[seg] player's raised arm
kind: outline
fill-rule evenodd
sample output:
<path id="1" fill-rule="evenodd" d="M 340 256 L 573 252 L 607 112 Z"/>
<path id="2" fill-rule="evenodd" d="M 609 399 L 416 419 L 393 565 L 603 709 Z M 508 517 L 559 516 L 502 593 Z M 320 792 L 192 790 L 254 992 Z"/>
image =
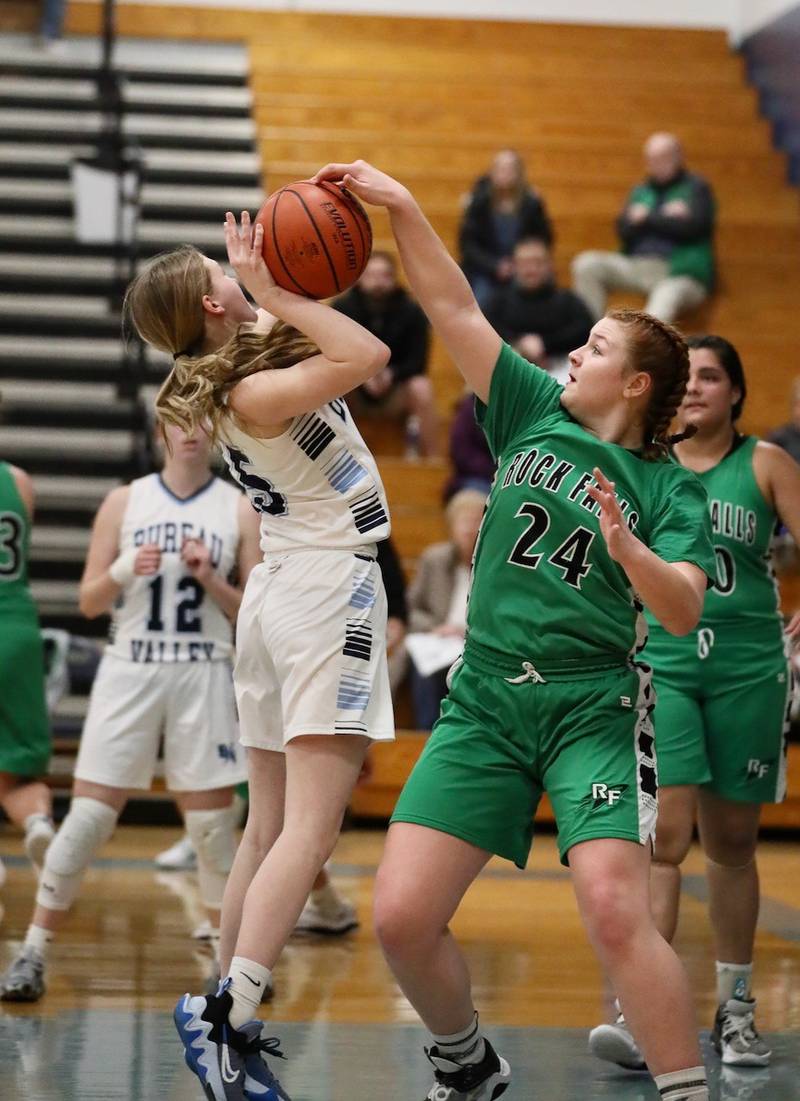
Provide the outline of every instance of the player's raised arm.
<path id="1" fill-rule="evenodd" d="M 328 164 L 315 175 L 313 181 L 330 180 L 340 181 L 360 199 L 388 210 L 403 266 L 412 290 L 466 381 L 482 401 L 487 402 L 494 367 L 501 349 L 501 339 L 480 310 L 467 280 L 428 221 L 411 193 L 400 183 L 362 160 L 347 164 Z"/>
<path id="2" fill-rule="evenodd" d="M 321 302 L 292 293 L 277 286 L 263 259 L 263 225 L 252 226 L 247 212 L 243 212 L 240 227 L 230 211 L 226 216 L 225 237 L 229 259 L 240 281 L 263 309 L 308 337 L 321 353 L 278 371 L 267 371 L 249 375 L 231 391 L 230 406 L 243 420 L 256 425 L 273 425 L 316 408 L 361 384 L 385 366 L 390 354 L 388 347 L 356 322 Z M 259 316 L 259 324 L 269 324 Z"/>

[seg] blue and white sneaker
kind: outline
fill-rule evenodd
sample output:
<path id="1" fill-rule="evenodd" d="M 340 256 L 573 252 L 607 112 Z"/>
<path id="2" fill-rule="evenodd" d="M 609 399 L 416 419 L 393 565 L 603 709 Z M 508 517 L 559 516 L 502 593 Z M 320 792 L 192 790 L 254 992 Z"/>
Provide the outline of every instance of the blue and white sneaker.
<path id="1" fill-rule="evenodd" d="M 198 1078 L 209 1101 L 290 1101 L 261 1055 L 265 1052 L 282 1058 L 276 1039 L 262 1039 L 262 1024 L 258 1021 L 247 1022 L 240 1030 L 233 1029 L 228 1020 L 232 999 L 228 991 L 231 979 L 227 978 L 220 985 L 215 995 L 193 997 L 187 994 L 179 1001 L 174 1012 L 174 1021 L 183 1045 L 186 1064 Z"/>
<path id="2" fill-rule="evenodd" d="M 274 1037 L 267 1038 L 262 1035 L 262 1025 L 260 1021 L 254 1020 L 243 1025 L 239 1032 L 250 1037 L 245 1052 L 245 1073 L 244 1092 L 249 1101 L 292 1101 L 270 1069 L 264 1056 L 268 1055 L 272 1057 L 285 1058 L 280 1050 L 280 1041 Z"/>

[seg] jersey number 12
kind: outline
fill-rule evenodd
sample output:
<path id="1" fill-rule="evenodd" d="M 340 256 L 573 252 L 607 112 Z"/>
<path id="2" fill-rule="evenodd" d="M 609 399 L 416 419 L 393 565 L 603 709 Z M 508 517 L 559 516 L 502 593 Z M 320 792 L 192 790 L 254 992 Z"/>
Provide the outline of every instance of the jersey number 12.
<path id="1" fill-rule="evenodd" d="M 191 577 L 183 577 L 177 586 L 177 591 L 184 596 L 177 602 L 174 629 L 175 633 L 199 633 L 203 630 L 200 609 L 204 596 L 204 589 L 198 581 Z M 152 632 L 165 632 L 165 626 L 162 614 L 163 576 L 156 576 L 150 583 L 151 596 L 150 611 L 146 629 Z"/>

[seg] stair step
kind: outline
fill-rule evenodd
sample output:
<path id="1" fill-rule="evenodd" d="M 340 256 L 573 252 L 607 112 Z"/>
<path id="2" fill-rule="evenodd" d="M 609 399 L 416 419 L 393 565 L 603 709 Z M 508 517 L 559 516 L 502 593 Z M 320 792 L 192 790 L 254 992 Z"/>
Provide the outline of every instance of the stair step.
<path id="1" fill-rule="evenodd" d="M 79 382 L 55 382 L 30 379 L 11 379 L 3 380 L 2 391 L 3 410 L 12 414 L 18 408 L 31 408 L 46 407 L 52 410 L 65 410 L 80 409 L 108 412 L 113 409 L 131 415 L 135 408 L 131 401 L 118 398 L 116 387 L 107 383 L 88 384 Z"/>
<path id="2" fill-rule="evenodd" d="M 46 608 L 50 614 L 60 611 L 66 611 L 70 612 L 78 608 L 78 583 L 74 581 L 60 581 L 32 580 L 31 585 L 32 595 L 37 605 L 41 608 Z"/>
<path id="3" fill-rule="evenodd" d="M 75 561 L 84 562 L 90 539 L 90 530 L 60 526 L 50 526 L 38 523 L 33 525 L 31 544 L 31 556 L 40 561 Z"/>
<path id="4" fill-rule="evenodd" d="M 42 509 L 50 507 L 67 508 L 72 506 L 78 509 L 90 508 L 94 511 L 111 490 L 120 484 L 119 479 L 112 477 L 80 477 L 70 474 L 60 475 L 39 474 L 33 477 L 37 509 Z"/>
<path id="5" fill-rule="evenodd" d="M 126 37 L 116 39 L 114 54 L 115 68 L 137 80 L 164 83 L 187 83 L 237 87 L 247 84 L 248 54 L 244 47 L 235 43 L 183 41 Z M 100 65 L 102 56 L 102 40 L 96 35 L 69 36 L 61 42 L 59 54 L 44 53 L 33 44 L 29 34 L 19 33 L 0 34 L 0 66 L 4 74 L 30 76 L 35 73 L 39 76 L 90 78 Z"/>
<path id="6" fill-rule="evenodd" d="M 122 100 L 126 110 L 142 113 L 177 114 L 202 114 L 214 117 L 249 117 L 252 103 L 252 96 L 247 86 L 223 88 L 212 85 L 207 86 L 148 82 L 140 84 L 134 76 L 121 79 Z M 97 80 L 81 78 L 47 77 L 36 78 L 5 73 L 0 75 L 0 108 L 67 110 L 75 112 L 99 109 Z"/>
<path id="7" fill-rule="evenodd" d="M 37 328 L 41 326 L 42 316 L 48 316 L 62 318 L 86 318 L 100 321 L 108 319 L 119 325 L 119 316 L 111 316 L 107 298 L 90 297 L 65 294 L 54 295 L 50 294 L 32 295 L 21 293 L 0 293 L 0 317 L 12 316 L 22 313 L 30 313 Z"/>
<path id="8" fill-rule="evenodd" d="M 261 187 L 234 188 L 215 186 L 202 186 L 191 184 L 180 186 L 145 182 L 141 189 L 141 202 L 145 209 L 149 207 L 169 208 L 173 217 L 176 210 L 192 210 L 197 207 L 206 209 L 239 210 L 247 208 L 256 209 L 265 200 Z M 34 202 L 68 204 L 71 212 L 74 196 L 74 190 L 70 181 L 15 178 L 5 179 L 0 177 L 0 201 L 29 204 L 33 207 Z"/>
<path id="9" fill-rule="evenodd" d="M 111 460 L 130 457 L 133 445 L 133 433 L 124 430 L 82 429 L 52 429 L 34 437 L 28 429 L 0 424 L 0 454 L 41 457 L 60 456 L 64 463 L 74 458 L 103 457 Z"/>
<path id="10" fill-rule="evenodd" d="M 88 250 L 110 254 L 113 248 L 122 251 L 125 247 L 88 245 L 75 241 L 73 219 L 69 217 L 45 216 L 28 216 L 24 220 L 13 214 L 1 213 L 0 218 L 0 249 L 51 252 L 80 252 Z M 221 218 L 210 216 L 206 222 L 182 221 L 168 222 L 141 220 L 138 230 L 138 255 L 148 255 L 189 241 L 216 259 L 225 255 Z"/>
<path id="11" fill-rule="evenodd" d="M 230 151 L 219 157 L 210 157 L 206 151 L 180 148 L 152 148 L 145 143 L 143 151 L 147 179 L 153 181 L 159 172 L 162 176 L 182 172 L 195 174 L 199 182 L 214 182 L 220 176 L 226 178 L 232 173 L 254 179 L 260 178 L 261 164 L 259 155 L 251 149 L 236 152 Z M 92 155 L 94 148 L 83 139 L 76 143 L 68 142 L 60 135 L 54 135 L 53 142 L 16 142 L 12 140 L 0 140 L 0 163 L 4 174 L 14 168 L 21 169 L 29 176 L 37 174 L 44 169 L 57 170 L 59 178 L 69 178 L 71 160 Z"/>

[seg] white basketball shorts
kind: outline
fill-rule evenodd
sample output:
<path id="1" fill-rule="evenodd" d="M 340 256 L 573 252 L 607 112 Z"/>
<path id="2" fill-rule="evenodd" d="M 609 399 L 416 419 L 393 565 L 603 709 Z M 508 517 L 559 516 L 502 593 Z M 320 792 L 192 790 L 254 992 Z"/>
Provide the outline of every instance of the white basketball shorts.
<path id="1" fill-rule="evenodd" d="M 247 778 L 245 755 L 237 743 L 237 725 L 230 663 L 225 662 L 136 663 L 105 653 L 94 682 L 75 770 L 75 778 L 114 787 L 148 789 L 152 782 L 162 736 L 166 786 L 172 791 L 202 791 L 236 785 Z"/>
<path id="2" fill-rule="evenodd" d="M 238 618 L 236 639 L 237 653 L 234 676 L 242 745 L 279 751 L 297 735 L 362 735 L 379 742 L 394 739 L 394 721 L 386 657 L 386 597 L 379 565 L 373 557 L 374 553 L 309 549 L 271 555 L 250 573 Z"/>

